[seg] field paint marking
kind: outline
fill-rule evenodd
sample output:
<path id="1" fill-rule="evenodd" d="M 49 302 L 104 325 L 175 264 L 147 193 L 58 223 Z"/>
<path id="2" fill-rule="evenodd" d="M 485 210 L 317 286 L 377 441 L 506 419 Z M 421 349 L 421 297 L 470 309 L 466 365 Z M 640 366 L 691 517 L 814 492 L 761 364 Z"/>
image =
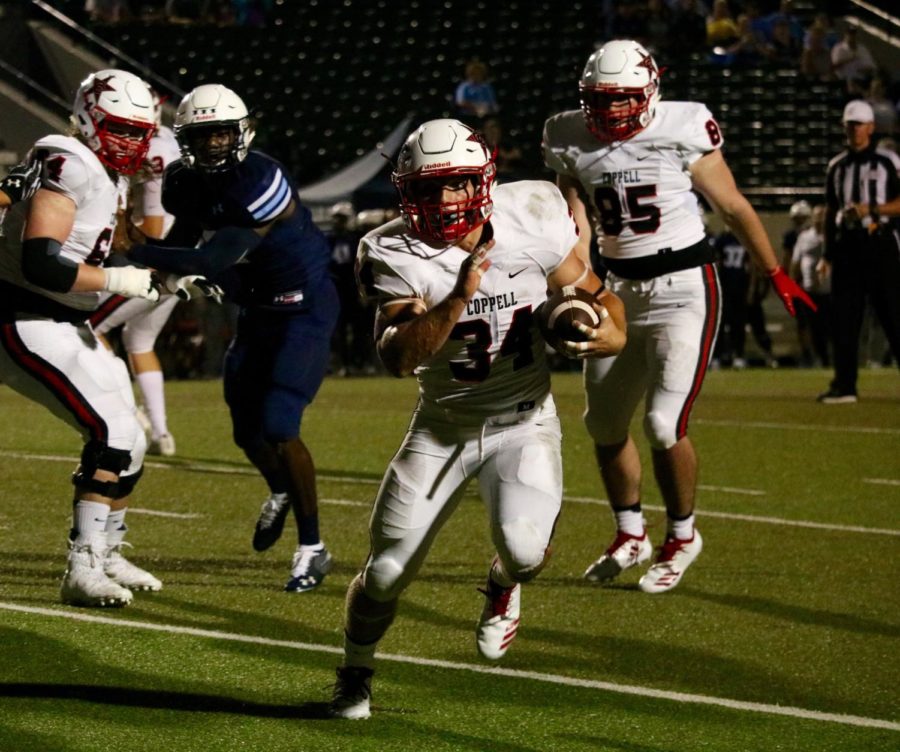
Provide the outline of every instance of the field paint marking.
<path id="1" fill-rule="evenodd" d="M 724 519 L 842 532 L 853 532 L 894 536 L 900 536 L 900 530 L 822 523 L 817 522 L 704 510 L 697 510 L 695 515 Z M 79 458 L 54 455 L 44 455 L 0 450 L 0 456 L 23 459 L 40 460 L 59 462 L 77 462 Z M 220 472 L 217 466 L 208 465 L 174 464 L 149 462 L 144 465 L 161 469 L 194 469 L 199 471 Z M 372 484 L 381 482 L 344 476 L 335 476 L 320 472 L 319 477 L 324 480 L 352 483 Z M 563 501 L 595 505 L 606 505 L 609 501 L 590 497 L 570 496 L 563 495 Z M 341 499 L 321 499 L 322 503 L 346 506 L 370 507 L 372 503 Z M 240 468 L 228 468 L 220 471 L 235 474 L 257 475 L 257 471 Z M 652 511 L 665 511 L 664 507 L 656 505 L 642 505 L 643 508 Z M 698 486 L 699 488 L 712 489 L 717 488 L 710 486 Z M 744 489 L 747 493 L 752 490 Z"/>
<path id="2" fill-rule="evenodd" d="M 184 513 L 172 512 L 134 507 L 128 506 L 128 514 L 139 514 L 171 518 L 186 519 L 194 519 L 203 517 L 203 515 L 194 513 Z"/>
<path id="3" fill-rule="evenodd" d="M 795 430 L 827 432 L 875 434 L 886 434 L 895 435 L 900 434 L 900 429 L 859 426 L 843 426 L 812 424 L 797 424 L 756 421 L 740 421 L 694 418 L 690 421 L 694 424 L 746 428 L 761 428 L 783 430 Z"/>
<path id="4" fill-rule="evenodd" d="M 900 731 L 900 723 L 880 719 L 816 711 L 797 707 L 774 705 L 664 690 L 515 669 L 483 666 L 395 654 L 376 653 L 379 659 L 393 662 L 536 681 L 677 702 L 716 706 L 734 710 L 772 714 L 817 721 L 832 722 L 854 726 Z M 244 634 L 126 620 L 45 608 L 24 606 L 0 601 L 0 609 L 37 615 L 66 618 L 77 621 L 185 635 L 338 655 L 343 655 L 343 649 L 335 646 L 273 639 Z"/>
<path id="5" fill-rule="evenodd" d="M 866 478 L 864 478 L 861 480 L 865 483 L 881 485 L 900 486 L 900 480 L 892 479 Z"/>
<path id="6" fill-rule="evenodd" d="M 835 524 L 753 515 L 705 510 L 695 510 L 695 515 L 722 519 L 746 521 L 750 522 L 844 532 L 854 532 L 895 536 L 900 536 L 900 530 L 894 529 L 885 529 Z M 572 497 L 564 496 L 564 501 L 594 505 L 608 505 L 608 500 L 588 497 Z M 641 504 L 643 510 L 666 512 L 665 506 Z"/>

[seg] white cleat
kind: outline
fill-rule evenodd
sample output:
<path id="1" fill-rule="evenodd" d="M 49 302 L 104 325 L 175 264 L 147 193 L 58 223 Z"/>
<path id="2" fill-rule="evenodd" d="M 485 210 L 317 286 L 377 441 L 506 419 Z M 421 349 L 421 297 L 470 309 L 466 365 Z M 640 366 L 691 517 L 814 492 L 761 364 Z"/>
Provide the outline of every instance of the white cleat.
<path id="1" fill-rule="evenodd" d="M 509 588 L 505 588 L 493 582 L 489 577 L 486 589 L 481 591 L 485 596 L 485 604 L 476 631 L 477 651 L 484 657 L 490 660 L 498 660 L 504 655 L 516 636 L 520 620 L 521 600 L 521 585 L 517 584 Z"/>
<path id="2" fill-rule="evenodd" d="M 590 582 L 605 582 L 613 580 L 622 572 L 650 559 L 653 549 L 646 533 L 639 537 L 619 531 L 615 539 L 603 555 L 588 567 L 583 576 Z"/>
<path id="3" fill-rule="evenodd" d="M 121 586 L 133 591 L 158 591 L 162 589 L 162 582 L 150 573 L 133 564 L 124 557 L 121 552 L 121 547 L 131 544 L 121 543 L 119 545 L 108 548 L 103 563 L 104 572 L 109 578 Z"/>
<path id="4" fill-rule="evenodd" d="M 88 544 L 77 545 L 71 544 L 66 571 L 64 575 L 60 591 L 60 596 L 63 603 L 80 606 L 95 607 L 122 607 L 129 604 L 133 597 L 131 591 L 109 578 L 104 571 L 102 555 L 98 549 Z"/>
<path id="5" fill-rule="evenodd" d="M 176 455 L 176 447 L 174 438 L 171 434 L 167 433 L 151 439 L 148 445 L 147 453 L 152 455 L 170 457 Z"/>
<path id="6" fill-rule="evenodd" d="M 370 702 L 371 698 L 371 680 L 374 672 L 371 668 L 345 666 L 337 668 L 337 680 L 334 686 L 333 698 L 329 706 L 329 713 L 331 717 L 352 720 L 360 720 L 369 718 L 371 714 Z"/>
<path id="7" fill-rule="evenodd" d="M 665 592 L 675 587 L 679 582 L 686 570 L 702 550 L 703 543 L 699 531 L 695 529 L 692 539 L 684 540 L 668 537 L 661 548 L 656 560 L 639 582 L 639 588 L 644 592 L 653 594 Z"/>

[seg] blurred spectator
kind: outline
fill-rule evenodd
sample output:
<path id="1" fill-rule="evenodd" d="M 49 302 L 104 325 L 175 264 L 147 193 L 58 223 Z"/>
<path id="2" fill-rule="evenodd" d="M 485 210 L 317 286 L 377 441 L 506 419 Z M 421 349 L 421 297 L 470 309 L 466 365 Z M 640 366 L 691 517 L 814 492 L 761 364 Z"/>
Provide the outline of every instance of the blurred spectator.
<path id="1" fill-rule="evenodd" d="M 646 46 L 649 52 L 657 56 L 667 53 L 672 43 L 672 34 L 671 30 L 672 14 L 668 5 L 662 0 L 648 0 L 645 16 L 645 37 L 647 42 Z"/>
<path id="2" fill-rule="evenodd" d="M 494 89 L 488 78 L 489 72 L 486 64 L 476 59 L 470 59 L 465 66 L 465 80 L 459 83 L 456 89 L 454 98 L 457 111 L 457 117 L 474 128 L 478 128 L 482 119 L 489 115 L 496 114 L 499 109 Z"/>
<path id="3" fill-rule="evenodd" d="M 794 248 L 799 234 L 809 226 L 813 209 L 808 202 L 804 200 L 796 201 L 790 208 L 789 215 L 791 225 L 782 238 L 782 250 L 783 256 L 781 261 L 783 268 L 791 270 Z"/>
<path id="4" fill-rule="evenodd" d="M 896 129 L 897 113 L 895 103 L 886 96 L 884 79 L 879 76 L 874 76 L 871 81 L 864 97 L 873 108 L 875 127 L 873 138 L 890 137 L 894 135 Z"/>
<path id="5" fill-rule="evenodd" d="M 613 4 L 613 14 L 608 23 L 609 35 L 614 39 L 635 39 L 643 41 L 646 35 L 646 28 L 644 16 L 645 12 L 643 5 L 635 0 L 624 0 Z"/>
<path id="6" fill-rule="evenodd" d="M 844 32 L 843 38 L 834 47 L 831 52 L 832 64 L 836 77 L 845 82 L 848 94 L 861 96 L 875 71 L 875 63 L 870 51 L 862 44 L 858 42 L 858 35 L 856 27 L 848 26 Z"/>
<path id="7" fill-rule="evenodd" d="M 732 64 L 745 67 L 759 66 L 766 57 L 768 49 L 761 37 L 755 32 L 752 26 L 751 19 L 747 14 L 741 14 L 738 18 L 737 23 L 739 38 L 724 50 L 724 54 L 717 62 L 728 65 Z"/>
<path id="8" fill-rule="evenodd" d="M 830 363 L 829 343 L 831 338 L 830 327 L 831 310 L 830 305 L 831 282 L 829 273 L 820 274 L 815 270 L 823 254 L 825 213 L 825 205 L 818 205 L 812 210 L 811 224 L 800 232 L 796 239 L 790 267 L 790 274 L 810 296 L 819 309 L 815 312 L 803 305 L 797 308 L 797 325 L 800 350 L 800 366 L 805 367 L 828 367 Z"/>
<path id="9" fill-rule="evenodd" d="M 817 29 L 821 32 L 825 46 L 830 51 L 840 39 L 841 36 L 834 27 L 833 21 L 831 17 L 828 13 L 817 13 L 814 17 L 813 21 L 807 29 L 804 36 L 804 45 L 808 45 L 810 33 L 813 29 Z"/>
<path id="10" fill-rule="evenodd" d="M 792 35 L 788 21 L 783 18 L 777 18 L 773 25 L 768 55 L 768 61 L 781 67 L 799 67 L 802 53 L 802 43 L 799 38 Z"/>
<path id="11" fill-rule="evenodd" d="M 747 22 L 754 35 L 759 41 L 760 44 L 765 45 L 768 43 L 768 34 L 769 26 L 767 20 L 761 15 L 759 4 L 756 0 L 748 0 L 744 4 L 744 13 L 748 19 Z"/>
<path id="12" fill-rule="evenodd" d="M 671 36 L 673 40 L 677 40 L 671 51 L 673 56 L 686 56 L 703 51 L 706 45 L 706 21 L 704 15 L 698 9 L 696 0 L 679 0 L 678 4 L 672 15 Z"/>
<path id="13" fill-rule="evenodd" d="M 715 0 L 712 12 L 706 23 L 706 41 L 708 47 L 729 46 L 736 42 L 740 36 L 737 24 L 731 13 L 728 0 Z"/>
<path id="14" fill-rule="evenodd" d="M 332 227 L 326 235 L 332 250 L 330 268 L 340 301 L 340 315 L 333 335 L 332 350 L 335 373 L 340 376 L 370 374 L 375 373 L 372 342 L 374 327 L 374 320 L 371 309 L 363 303 L 358 291 L 354 270 L 357 249 L 361 235 L 354 226 L 354 210 L 351 203 L 344 201 L 334 205 L 331 210 Z"/>
<path id="15" fill-rule="evenodd" d="M 500 119 L 496 117 L 489 117 L 483 122 L 482 132 L 488 147 L 495 152 L 496 165 L 499 178 L 509 180 L 522 168 L 522 152 L 519 147 L 506 141 L 502 125 Z"/>
<path id="16" fill-rule="evenodd" d="M 800 61 L 800 69 L 805 77 L 822 81 L 835 79 L 831 61 L 831 53 L 826 42 L 827 28 L 815 22 L 807 31 Z"/>
<path id="17" fill-rule="evenodd" d="M 796 43 L 798 47 L 803 43 L 804 35 L 804 30 L 802 25 L 797 16 L 793 14 L 793 4 L 792 0 L 781 0 L 779 6 L 779 10 L 765 17 L 766 39 L 770 43 L 775 41 L 776 37 L 776 26 L 781 23 L 786 25 L 788 34 Z"/>

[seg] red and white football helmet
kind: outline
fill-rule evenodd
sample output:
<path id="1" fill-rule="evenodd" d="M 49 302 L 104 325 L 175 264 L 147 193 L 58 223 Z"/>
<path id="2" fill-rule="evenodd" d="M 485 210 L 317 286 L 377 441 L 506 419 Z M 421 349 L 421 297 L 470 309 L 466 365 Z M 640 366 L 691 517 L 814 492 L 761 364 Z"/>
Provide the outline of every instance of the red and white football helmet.
<path id="1" fill-rule="evenodd" d="M 616 40 L 607 43 L 591 55 L 586 64 L 580 80 L 581 107 L 588 129 L 599 139 L 605 142 L 627 140 L 648 126 L 654 116 L 659 97 L 659 70 L 651 54 L 639 43 L 629 40 Z"/>
<path id="2" fill-rule="evenodd" d="M 183 97 L 176 111 L 174 123 L 174 131 L 186 163 L 190 166 L 208 172 L 219 172 L 231 169 L 246 158 L 255 133 L 251 124 L 248 110 L 242 99 L 232 90 L 220 84 L 205 84 L 195 88 Z M 211 130 L 220 130 L 225 127 L 233 131 L 234 137 L 229 146 L 223 147 L 221 151 L 202 148 L 204 135 Z"/>
<path id="3" fill-rule="evenodd" d="M 440 243 L 451 243 L 461 239 L 489 219 L 493 208 L 490 192 L 496 173 L 493 155 L 481 136 L 461 122 L 451 119 L 436 119 L 420 125 L 407 139 L 400 152 L 396 169 L 392 177 L 400 195 L 400 210 L 410 230 L 425 239 Z M 455 177 L 471 177 L 474 188 L 473 196 L 464 200 L 452 202 L 443 201 L 440 186 Z"/>
<path id="4" fill-rule="evenodd" d="M 136 75 L 117 69 L 105 69 L 92 74 L 83 81 L 76 93 L 73 108 L 72 121 L 88 146 L 103 164 L 122 174 L 132 174 L 139 169 L 145 157 L 156 127 L 152 95 L 146 83 Z"/>

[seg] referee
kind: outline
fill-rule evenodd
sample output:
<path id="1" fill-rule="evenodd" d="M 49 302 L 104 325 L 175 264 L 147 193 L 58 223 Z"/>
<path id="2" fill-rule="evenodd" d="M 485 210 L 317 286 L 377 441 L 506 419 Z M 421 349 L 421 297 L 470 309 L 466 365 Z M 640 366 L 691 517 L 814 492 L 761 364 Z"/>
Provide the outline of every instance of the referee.
<path id="1" fill-rule="evenodd" d="M 830 267 L 832 275 L 833 326 L 835 375 L 828 390 L 817 398 L 823 404 L 856 403 L 857 399 L 858 346 L 866 299 L 870 300 L 887 337 L 895 360 L 900 364 L 900 176 L 900 156 L 873 145 L 874 117 L 872 107 L 864 100 L 853 100 L 846 105 L 842 118 L 848 148 L 832 159 L 827 168 L 826 190 L 825 249 L 818 270 L 823 277 Z"/>

